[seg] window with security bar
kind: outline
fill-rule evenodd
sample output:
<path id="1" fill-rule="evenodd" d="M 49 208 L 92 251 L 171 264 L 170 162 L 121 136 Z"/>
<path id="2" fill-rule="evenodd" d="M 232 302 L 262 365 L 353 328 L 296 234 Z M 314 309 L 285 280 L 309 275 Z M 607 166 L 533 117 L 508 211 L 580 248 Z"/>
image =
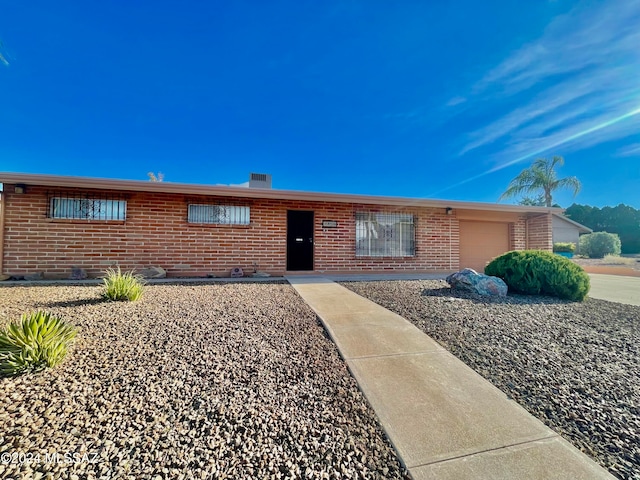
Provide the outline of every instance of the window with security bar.
<path id="1" fill-rule="evenodd" d="M 49 198 L 49 218 L 58 219 L 101 220 L 113 220 L 124 221 L 126 218 L 126 200 L 101 198 L 63 196 L 55 196 Z"/>
<path id="2" fill-rule="evenodd" d="M 250 221 L 250 207 L 246 206 L 220 205 L 202 204 L 188 204 L 188 223 L 232 225 L 249 225 Z"/>
<path id="3" fill-rule="evenodd" d="M 414 216 L 410 214 L 398 213 L 370 212 L 356 212 L 356 257 L 410 257 L 415 255 L 415 235 Z"/>

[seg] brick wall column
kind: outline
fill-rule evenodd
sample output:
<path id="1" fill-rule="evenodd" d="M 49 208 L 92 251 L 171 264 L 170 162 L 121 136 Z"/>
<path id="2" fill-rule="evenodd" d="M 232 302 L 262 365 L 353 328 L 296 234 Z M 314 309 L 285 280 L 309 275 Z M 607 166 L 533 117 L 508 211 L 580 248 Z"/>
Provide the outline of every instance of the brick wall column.
<path id="1" fill-rule="evenodd" d="M 532 217 L 527 220 L 527 229 L 528 233 L 527 244 L 527 249 L 537 249 L 551 251 L 553 246 L 552 231 L 552 217 L 551 213 L 547 213 Z"/>
<path id="2" fill-rule="evenodd" d="M 520 216 L 516 222 L 510 223 L 509 227 L 510 229 L 510 250 L 522 250 L 526 249 L 527 245 L 527 232 L 526 217 Z"/>

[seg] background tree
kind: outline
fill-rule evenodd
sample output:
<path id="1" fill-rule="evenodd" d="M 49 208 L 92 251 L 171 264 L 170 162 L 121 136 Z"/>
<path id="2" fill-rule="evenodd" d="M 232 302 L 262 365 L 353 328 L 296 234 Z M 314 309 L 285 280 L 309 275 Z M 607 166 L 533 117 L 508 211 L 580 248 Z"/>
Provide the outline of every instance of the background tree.
<path id="1" fill-rule="evenodd" d="M 506 191 L 500 196 L 500 200 L 523 194 L 541 195 L 543 202 L 543 206 L 549 207 L 553 206 L 552 194 L 557 190 L 563 188 L 568 188 L 574 191 L 574 196 L 581 190 L 581 183 L 575 176 L 558 179 L 555 167 L 564 165 L 564 159 L 559 156 L 555 156 L 550 160 L 542 158 L 536 159 L 530 167 L 524 170 L 516 177 L 511 181 Z M 525 200 L 530 201 L 530 197 L 525 197 Z"/>
<path id="2" fill-rule="evenodd" d="M 544 206 L 544 197 L 543 195 L 539 195 L 535 197 L 529 196 L 525 196 L 519 199 L 517 203 L 520 205 L 527 206 Z"/>
<path id="3" fill-rule="evenodd" d="M 157 176 L 154 172 L 148 172 L 147 174 L 149 178 L 149 181 L 154 182 L 162 182 L 164 179 L 164 175 L 162 172 L 158 172 Z"/>
<path id="4" fill-rule="evenodd" d="M 634 208 L 623 204 L 613 207 L 606 206 L 602 208 L 593 207 L 586 205 L 574 204 L 565 210 L 565 215 L 575 221 L 589 227 L 596 232 L 609 232 L 618 234 L 622 244 L 622 253 L 629 254 L 640 253 L 640 210 Z"/>
<path id="5" fill-rule="evenodd" d="M 518 205 L 529 206 L 545 206 L 545 199 L 544 195 L 540 195 L 536 197 L 524 196 L 517 201 Z M 555 203 L 551 206 L 561 208 L 560 204 Z"/>

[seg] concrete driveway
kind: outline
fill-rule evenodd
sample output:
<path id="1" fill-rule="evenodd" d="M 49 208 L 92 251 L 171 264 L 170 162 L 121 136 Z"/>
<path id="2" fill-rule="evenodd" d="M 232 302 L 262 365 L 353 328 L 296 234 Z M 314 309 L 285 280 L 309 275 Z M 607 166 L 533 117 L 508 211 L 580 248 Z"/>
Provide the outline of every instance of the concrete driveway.
<path id="1" fill-rule="evenodd" d="M 598 274 L 589 274 L 591 281 L 591 288 L 589 294 L 590 297 L 615 302 L 633 305 L 640 305 L 640 278 L 636 277 Z"/>

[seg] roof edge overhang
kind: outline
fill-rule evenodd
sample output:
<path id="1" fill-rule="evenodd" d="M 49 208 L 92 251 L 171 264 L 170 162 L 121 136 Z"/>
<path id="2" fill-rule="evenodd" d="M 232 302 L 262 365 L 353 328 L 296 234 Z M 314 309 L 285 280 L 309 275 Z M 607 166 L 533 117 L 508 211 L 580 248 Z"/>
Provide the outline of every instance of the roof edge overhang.
<path id="1" fill-rule="evenodd" d="M 68 176 L 0 172 L 0 183 L 29 185 L 62 188 L 74 188 L 108 190 L 177 194 L 250 198 L 306 201 L 315 202 L 330 202 L 411 207 L 447 208 L 470 210 L 484 210 L 530 214 L 561 213 L 564 209 L 551 207 L 538 207 L 515 205 L 430 199 L 379 196 L 286 190 L 252 188 L 166 182 L 159 182 Z"/>
<path id="2" fill-rule="evenodd" d="M 582 233 L 593 233 L 592 229 L 563 215 L 559 213 L 554 213 L 554 217 L 555 216 L 561 220 L 566 222 L 578 228 L 579 232 Z"/>

